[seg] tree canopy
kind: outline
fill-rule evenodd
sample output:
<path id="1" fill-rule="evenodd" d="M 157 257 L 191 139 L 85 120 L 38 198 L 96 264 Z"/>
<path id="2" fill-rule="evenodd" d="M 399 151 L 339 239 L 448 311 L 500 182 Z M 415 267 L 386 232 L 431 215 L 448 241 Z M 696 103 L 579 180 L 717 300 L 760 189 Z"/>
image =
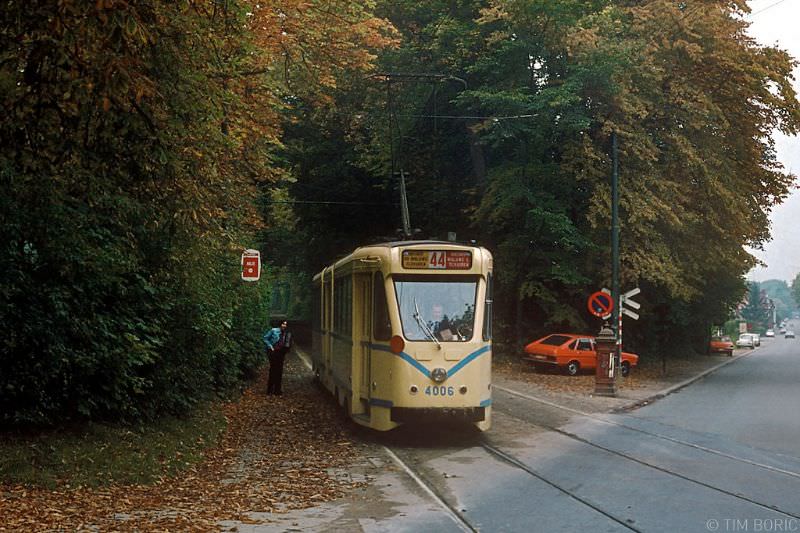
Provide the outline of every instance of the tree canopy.
<path id="1" fill-rule="evenodd" d="M 588 294 L 610 283 L 610 135 L 615 131 L 620 144 L 622 285 L 643 288 L 643 321 L 626 330 L 630 342 L 645 352 L 689 342 L 702 346 L 712 324 L 723 323 L 747 291 L 744 275 L 756 262 L 744 247 L 759 248 L 769 237 L 769 213 L 788 193 L 795 178 L 777 162 L 771 131 L 799 132 L 800 106 L 791 85 L 795 60 L 779 48 L 759 45 L 748 36 L 744 0 L 613 2 L 609 0 L 283 1 L 226 0 L 54 2 L 9 0 L 0 14 L 0 102 L 5 119 L 0 126 L 0 244 L 0 423 L 44 423 L 82 417 L 133 419 L 186 410 L 210 395 L 232 389 L 259 364 L 258 333 L 267 317 L 269 287 L 240 283 L 238 257 L 243 248 L 260 247 L 274 266 L 300 279 L 366 240 L 391 238 L 399 226 L 399 172 L 407 178 L 412 226 L 424 237 L 475 239 L 494 252 L 497 266 L 496 327 L 498 342 L 519 342 L 551 328 L 591 329 L 584 302 Z"/>
<path id="2" fill-rule="evenodd" d="M 370 15 L 370 6 L 360 2 L 317 3 L 190 0 L 124 2 L 102 0 L 95 2 L 8 1 L 0 14 L 0 95 L 4 119 L 0 129 L 0 180 L 4 192 L 0 200 L 0 319 L 5 327 L 0 339 L 0 423 L 47 423 L 83 417 L 132 419 L 185 410 L 211 394 L 231 389 L 260 363 L 259 333 L 267 324 L 267 288 L 238 281 L 238 254 L 252 244 L 263 225 L 258 207 L 262 189 L 283 175 L 272 159 L 281 142 L 282 113 L 299 94 L 323 101 L 342 68 L 354 72 L 369 66 L 375 48 L 391 44 L 391 25 Z"/>
<path id="3" fill-rule="evenodd" d="M 791 84 L 794 61 L 785 51 L 760 45 L 747 35 L 746 2 L 709 1 L 682 3 L 658 0 L 644 2 L 505 0 L 463 0 L 454 2 L 378 2 L 377 13 L 391 21 L 401 36 L 401 45 L 378 54 L 378 70 L 393 75 L 340 88 L 333 111 L 308 123 L 329 142 L 345 143 L 349 172 L 315 176 L 303 172 L 291 190 L 298 194 L 337 176 L 337 195 L 353 185 L 368 197 L 374 191 L 392 192 L 399 168 L 407 172 L 412 225 L 422 228 L 424 236 L 443 236 L 448 230 L 486 244 L 496 255 L 498 268 L 498 313 L 501 339 L 517 340 L 548 328 L 584 328 L 589 325 L 584 303 L 586 295 L 610 283 L 610 134 L 616 132 L 620 143 L 622 275 L 624 287 L 642 286 L 649 312 L 630 330 L 644 347 L 662 322 L 680 344 L 688 339 L 701 347 L 711 324 L 724 322 L 746 291 L 744 276 L 756 262 L 744 246 L 759 248 L 769 237 L 769 213 L 787 195 L 795 178 L 778 163 L 770 134 L 775 128 L 793 135 L 800 124 L 800 108 Z M 363 236 L 347 226 L 363 227 L 373 216 L 365 210 L 339 221 L 326 221 L 343 253 Z M 294 142 L 306 155 L 325 142 L 299 137 Z"/>

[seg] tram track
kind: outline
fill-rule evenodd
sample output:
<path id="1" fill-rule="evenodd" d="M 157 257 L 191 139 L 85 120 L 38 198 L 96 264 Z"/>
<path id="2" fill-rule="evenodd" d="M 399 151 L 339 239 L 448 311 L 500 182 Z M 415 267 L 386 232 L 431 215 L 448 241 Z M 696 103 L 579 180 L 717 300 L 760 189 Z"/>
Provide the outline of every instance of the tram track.
<path id="1" fill-rule="evenodd" d="M 455 524 L 462 531 L 474 533 L 480 531 L 475 527 L 459 512 L 457 508 L 448 503 L 443 497 L 439 495 L 433 484 L 425 480 L 425 476 L 419 470 L 412 467 L 408 462 L 401 459 L 399 455 L 389 447 L 384 444 L 383 449 L 396 465 L 397 465 L 436 503 Z"/>
<path id="2" fill-rule="evenodd" d="M 488 456 L 526 474 L 557 491 L 582 507 L 604 517 L 624 530 L 637 532 L 644 531 L 627 516 L 621 516 L 604 504 L 582 495 L 568 483 L 554 475 L 542 472 L 505 447 L 494 442 L 491 433 L 480 437 L 474 445 Z M 760 501 L 742 494 L 640 458 L 620 450 L 608 447 L 554 425 L 533 422 L 501 409 L 503 415 L 540 429 L 560 435 L 574 441 L 666 475 L 703 488 L 772 513 L 777 513 L 789 519 L 800 519 L 800 515 Z M 408 457 L 408 448 L 393 450 L 391 446 L 384 445 L 385 452 L 450 518 L 459 531 L 478 532 L 483 527 L 470 518 L 460 504 L 448 502 L 447 497 L 430 480 L 430 466 L 424 466 L 425 462 Z M 530 396 L 526 395 L 529 401 L 537 401 L 573 414 L 599 421 L 611 426 L 623 428 L 658 439 L 761 469 L 770 473 L 784 475 L 800 480 L 800 473 L 767 465 L 705 446 L 698 445 L 672 437 L 634 427 Z M 501 388 L 511 394 L 525 394 L 509 389 Z"/>
<path id="3" fill-rule="evenodd" d="M 640 532 L 642 531 L 631 525 L 626 519 L 615 516 L 602 508 L 535 470 L 513 455 L 485 441 L 478 444 L 479 448 L 485 451 L 487 455 L 529 475 L 538 480 L 579 504 L 605 517 L 629 531 Z M 481 530 L 478 526 L 472 523 L 455 505 L 448 503 L 433 484 L 427 480 L 427 476 L 422 467 L 407 459 L 402 458 L 403 453 L 384 445 L 384 450 L 394 463 L 400 467 L 430 499 L 434 501 L 450 518 L 461 531 L 472 532 L 477 532 Z"/>
<path id="4" fill-rule="evenodd" d="M 501 411 L 506 415 L 529 424 L 558 434 L 573 440 L 627 460 L 655 470 L 757 506 L 766 510 L 780 513 L 789 518 L 800 519 L 800 515 L 765 504 L 736 492 L 731 491 L 691 477 L 682 473 L 652 463 L 615 449 L 604 446 L 556 426 L 536 422 L 532 422 L 507 411 Z M 765 464 L 739 457 L 731 454 L 664 435 L 647 431 L 567 407 L 563 406 L 503 387 L 495 386 L 496 389 L 594 420 L 613 426 L 622 428 L 684 446 L 762 469 L 770 472 L 784 475 L 794 478 L 800 479 L 800 473 L 770 466 Z M 497 449 L 501 454 L 496 454 L 512 464 L 519 462 L 516 458 Z M 491 445 L 485 445 L 486 449 L 493 453 L 495 447 Z M 544 477 L 530 471 L 530 473 L 548 483 Z M 516 466 L 523 467 L 524 463 Z"/>
<path id="5" fill-rule="evenodd" d="M 569 497 L 592 509 L 602 515 L 631 531 L 640 532 L 640 530 L 632 526 L 625 520 L 617 517 L 602 509 L 589 501 L 539 473 L 512 455 L 490 444 L 484 443 L 480 446 L 492 455 L 527 473 Z"/>
<path id="6" fill-rule="evenodd" d="M 593 414 L 564 406 L 521 392 L 495 385 L 495 389 L 521 398 L 533 401 L 611 426 L 619 427 L 631 431 L 718 456 L 769 471 L 800 479 L 800 473 L 751 460 L 719 450 L 659 433 L 652 432 Z M 535 425 L 563 433 L 560 429 L 542 424 Z"/>
<path id="7" fill-rule="evenodd" d="M 428 479 L 422 468 L 403 458 L 390 447 L 384 444 L 384 450 L 387 454 L 417 485 L 424 492 L 444 511 L 461 531 L 478 533 L 481 529 L 462 514 L 457 507 L 448 502 Z M 535 471 L 519 459 L 491 444 L 482 441 L 478 446 L 490 456 L 528 474 L 580 504 L 609 519 L 627 530 L 637 532 L 642 532 L 630 524 L 624 519 L 617 517 L 552 480 Z"/>
<path id="8" fill-rule="evenodd" d="M 800 512 L 782 510 L 780 505 L 770 505 L 759 500 L 723 487 L 719 484 L 696 478 L 692 475 L 631 454 L 628 450 L 604 445 L 565 429 L 557 424 L 544 423 L 515 415 L 512 410 L 499 408 L 497 401 L 494 406 L 498 412 L 536 428 L 540 428 L 630 462 L 715 492 L 725 496 L 792 519 L 800 520 Z M 589 413 L 558 404 L 523 392 L 496 385 L 495 389 L 499 392 L 555 409 L 561 412 L 632 432 L 654 439 L 756 468 L 770 473 L 800 480 L 800 472 L 767 464 L 731 453 L 678 438 L 627 424 L 623 421 L 611 420 L 601 414 Z M 494 443 L 490 432 L 475 442 L 475 447 L 481 449 L 491 458 L 523 472 L 555 490 L 584 508 L 604 517 L 625 530 L 638 531 L 630 517 L 620 516 L 607 506 L 582 495 L 557 475 L 540 471 L 501 445 Z M 430 467 L 408 455 L 410 448 L 398 447 L 396 451 L 384 443 L 383 447 L 386 454 L 452 522 L 458 531 L 478 532 L 482 527 L 457 503 L 449 502 L 441 487 L 432 482 Z"/>

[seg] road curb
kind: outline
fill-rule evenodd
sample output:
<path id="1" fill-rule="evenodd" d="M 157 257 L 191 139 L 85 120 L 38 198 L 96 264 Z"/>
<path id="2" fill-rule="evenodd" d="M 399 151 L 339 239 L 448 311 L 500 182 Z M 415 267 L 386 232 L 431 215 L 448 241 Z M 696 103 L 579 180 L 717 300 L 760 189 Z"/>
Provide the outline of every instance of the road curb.
<path id="1" fill-rule="evenodd" d="M 657 401 L 686 387 L 714 372 L 721 368 L 748 357 L 754 353 L 756 349 L 751 350 L 714 366 L 703 371 L 696 375 L 676 384 L 674 384 L 646 398 L 634 401 L 619 407 L 612 410 L 612 412 L 616 412 L 629 411 Z"/>

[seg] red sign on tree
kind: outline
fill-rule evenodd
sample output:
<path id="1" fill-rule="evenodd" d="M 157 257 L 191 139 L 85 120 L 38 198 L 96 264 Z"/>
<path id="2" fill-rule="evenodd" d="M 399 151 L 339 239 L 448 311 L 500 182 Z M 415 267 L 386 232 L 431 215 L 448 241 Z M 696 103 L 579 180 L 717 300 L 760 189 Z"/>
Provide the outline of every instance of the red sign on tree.
<path id="1" fill-rule="evenodd" d="M 241 260 L 242 270 L 241 276 L 244 281 L 258 281 L 260 277 L 260 268 L 261 264 L 259 251 L 251 249 L 248 249 L 243 252 Z"/>

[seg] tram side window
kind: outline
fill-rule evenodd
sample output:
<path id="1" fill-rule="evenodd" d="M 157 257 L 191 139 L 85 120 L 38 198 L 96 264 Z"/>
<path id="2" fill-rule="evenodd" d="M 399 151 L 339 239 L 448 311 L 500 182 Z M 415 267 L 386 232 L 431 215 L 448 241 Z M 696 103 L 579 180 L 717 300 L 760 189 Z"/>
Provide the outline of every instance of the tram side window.
<path id="1" fill-rule="evenodd" d="M 346 276 L 345 278 L 336 279 L 334 291 L 334 305 L 335 309 L 334 316 L 334 331 L 341 334 L 350 335 L 352 332 L 352 278 Z"/>
<path id="2" fill-rule="evenodd" d="M 374 276 L 374 284 L 373 288 L 374 300 L 374 304 L 373 337 L 377 340 L 388 341 L 391 337 L 391 324 L 389 316 L 385 288 L 381 272 L 376 272 Z"/>
<path id="3" fill-rule="evenodd" d="M 484 314 L 483 335 L 483 340 L 488 341 L 492 339 L 492 322 L 493 300 L 493 274 L 490 272 L 487 277 L 486 294 Z"/>

